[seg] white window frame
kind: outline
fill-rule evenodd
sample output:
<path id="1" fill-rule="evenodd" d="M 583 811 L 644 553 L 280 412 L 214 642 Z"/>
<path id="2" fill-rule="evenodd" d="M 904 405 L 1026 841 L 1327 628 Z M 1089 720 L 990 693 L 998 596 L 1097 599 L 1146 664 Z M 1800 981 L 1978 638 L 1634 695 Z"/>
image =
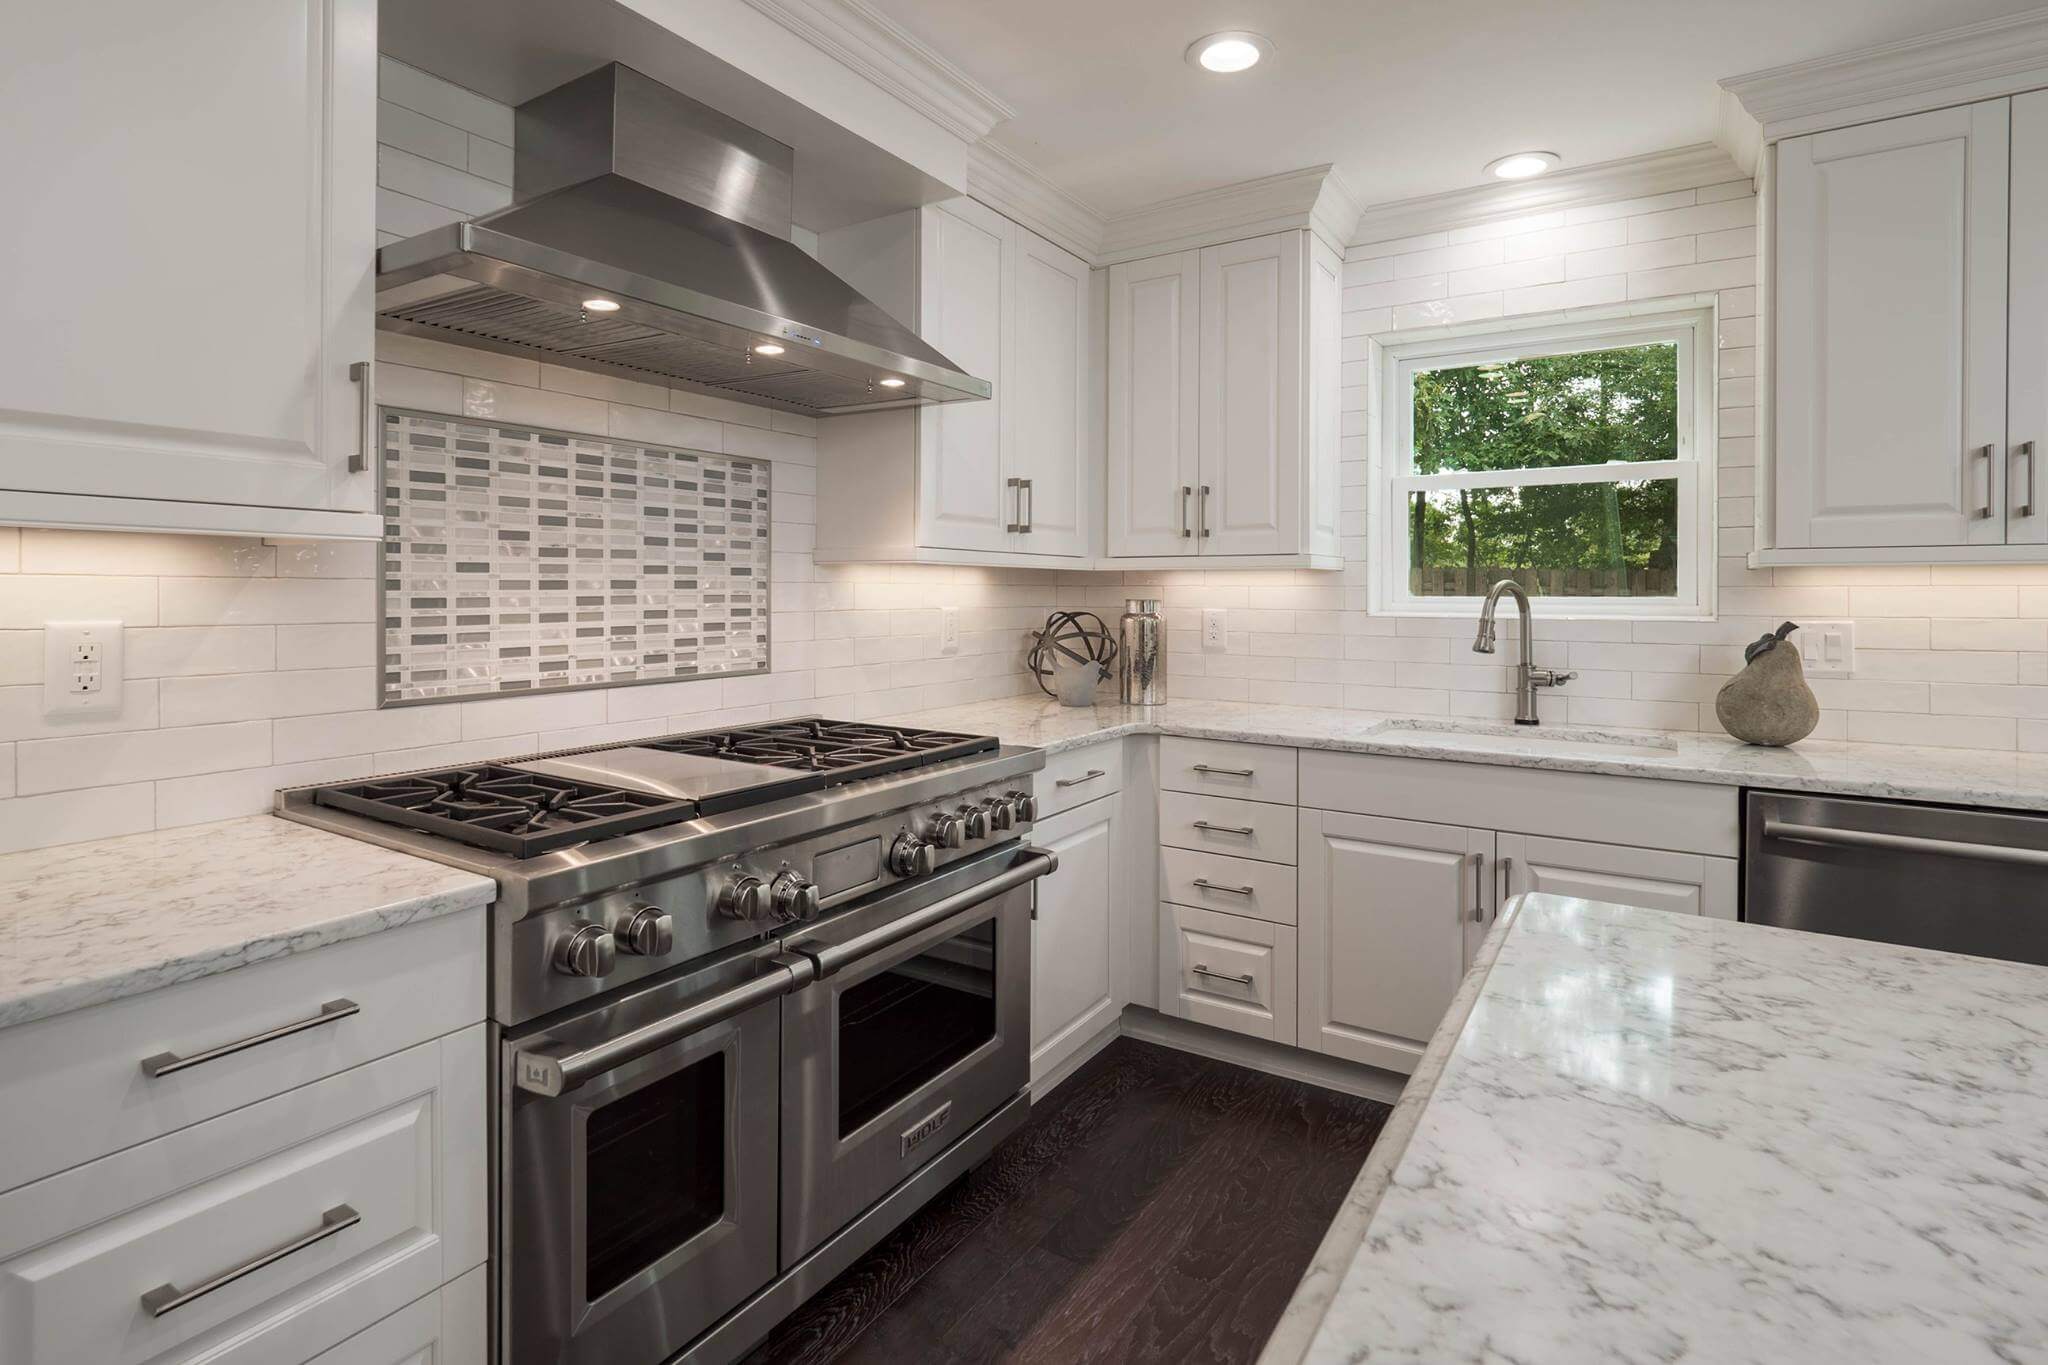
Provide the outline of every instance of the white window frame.
<path id="1" fill-rule="evenodd" d="M 1460 618 L 1478 612 L 1480 597 L 1417 597 L 1409 592 L 1408 497 L 1411 492 L 1477 487 L 1494 488 L 1675 478 L 1678 486 L 1678 521 L 1681 534 L 1678 595 L 1670 599 L 1557 596 L 1535 599 L 1549 618 L 1713 619 L 1718 530 L 1714 492 L 1716 388 L 1716 310 L 1713 301 L 1687 300 L 1510 324 L 1495 321 L 1376 341 L 1373 346 L 1379 415 L 1372 465 L 1374 513 L 1368 523 L 1372 611 L 1383 615 Z M 1667 461 L 1421 475 L 1413 473 L 1413 378 L 1418 371 L 1646 344 L 1671 341 L 1678 346 L 1677 458 Z"/>

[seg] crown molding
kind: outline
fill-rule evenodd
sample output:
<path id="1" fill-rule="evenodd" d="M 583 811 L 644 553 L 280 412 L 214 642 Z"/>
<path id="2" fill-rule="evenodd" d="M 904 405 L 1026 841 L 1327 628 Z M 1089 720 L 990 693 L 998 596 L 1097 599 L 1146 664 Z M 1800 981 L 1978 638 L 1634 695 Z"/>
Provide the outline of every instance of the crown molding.
<path id="1" fill-rule="evenodd" d="M 970 145 L 980 142 L 993 127 L 1016 116 L 1014 108 L 925 43 L 862 0 L 744 0 L 753 8 Z"/>
<path id="2" fill-rule="evenodd" d="M 1109 264 L 1290 229 L 1310 228 L 1325 234 L 1329 220 L 1342 217 L 1341 203 L 1350 196 L 1340 183 L 1318 217 L 1318 206 L 1334 176 L 1330 165 L 1319 165 L 1193 193 L 1108 218 L 1098 264 Z M 1331 243 L 1341 250 L 1340 238 Z"/>
<path id="3" fill-rule="evenodd" d="M 1531 181 L 1484 185 L 1365 208 L 1357 222 L 1349 243 L 1359 245 L 1625 199 L 1648 196 L 1750 178 L 1723 149 L 1711 142 L 1558 172 Z"/>
<path id="4" fill-rule="evenodd" d="M 1715 145 L 1722 149 L 1739 168 L 1754 179 L 1759 169 L 1764 138 L 1762 124 L 1748 112 L 1734 95 L 1724 88 L 1717 93 Z"/>
<path id="5" fill-rule="evenodd" d="M 1088 204 L 1059 187 L 1015 153 L 989 140 L 970 148 L 967 170 L 968 191 L 974 198 L 1036 232 L 1089 263 L 1097 264 L 1106 225 L 1106 217 Z"/>
<path id="6" fill-rule="evenodd" d="M 1354 234 L 1363 210 L 1357 195 L 1339 173 L 1332 169 L 1326 176 L 1311 211 L 1311 229 L 1340 255 L 1346 246 L 1356 239 Z"/>
<path id="7" fill-rule="evenodd" d="M 1761 128 L 1761 142 L 2048 86 L 2048 8 L 2035 10 L 1858 51 L 1763 70 L 1729 78 L 1719 84 Z"/>

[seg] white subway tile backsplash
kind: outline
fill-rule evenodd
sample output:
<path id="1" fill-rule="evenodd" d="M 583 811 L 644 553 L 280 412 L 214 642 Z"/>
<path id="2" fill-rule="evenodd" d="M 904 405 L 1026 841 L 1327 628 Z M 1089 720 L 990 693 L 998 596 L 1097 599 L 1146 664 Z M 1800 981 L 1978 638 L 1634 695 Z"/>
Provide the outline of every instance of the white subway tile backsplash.
<path id="1" fill-rule="evenodd" d="M 277 666 L 276 627 L 263 625 L 132 628 L 125 632 L 125 664 L 129 678 L 149 678 L 193 675 L 261 672 Z M 0 670 L 0 681 L 6 681 L 4 670 Z"/>
<path id="2" fill-rule="evenodd" d="M 279 788 L 345 781 L 377 774 L 371 755 L 356 755 L 340 758 L 167 779 L 156 783 L 155 828 L 164 829 L 234 818 L 268 808 Z"/>
<path id="3" fill-rule="evenodd" d="M 378 671 L 371 667 L 310 670 L 290 670 L 210 676 L 166 678 L 159 684 L 163 726 L 207 725 L 242 719 L 326 714 L 375 704 Z"/>
<path id="4" fill-rule="evenodd" d="M 470 134 L 464 130 L 386 99 L 380 99 L 377 110 L 376 129 L 379 143 L 458 169 L 468 168 Z"/>
<path id="5" fill-rule="evenodd" d="M 0 853 L 143 832 L 155 827 L 155 786 L 147 781 L 0 800 Z"/>
<path id="6" fill-rule="evenodd" d="M 13 574 L 0 577 L 0 630 L 40 630 L 46 622 L 83 619 L 120 620 L 129 626 L 148 626 L 158 624 L 157 579 L 141 577 Z"/>
<path id="7" fill-rule="evenodd" d="M 461 416 L 510 425 L 530 425 L 601 436 L 608 434 L 609 407 L 604 401 L 495 381 L 470 378 L 464 381 Z"/>
<path id="8" fill-rule="evenodd" d="M 0 528 L 0 573 L 11 573 L 18 572 L 20 567 L 20 544 L 22 532 L 16 528 Z"/>
<path id="9" fill-rule="evenodd" d="M 17 745 L 17 789 L 25 795 L 233 770 L 268 765 L 272 759 L 271 723 L 258 721 L 26 741 Z"/>
<path id="10" fill-rule="evenodd" d="M 375 615 L 375 592 L 372 580 L 173 578 L 160 579 L 163 626 L 194 626 L 371 621 Z"/>

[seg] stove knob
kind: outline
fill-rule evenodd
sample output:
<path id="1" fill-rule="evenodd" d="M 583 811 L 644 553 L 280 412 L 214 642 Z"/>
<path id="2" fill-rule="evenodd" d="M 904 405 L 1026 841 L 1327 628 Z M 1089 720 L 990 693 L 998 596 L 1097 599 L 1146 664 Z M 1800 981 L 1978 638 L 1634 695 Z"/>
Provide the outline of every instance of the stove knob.
<path id="1" fill-rule="evenodd" d="M 957 849 L 964 846 L 967 835 L 966 822 L 962 816 L 950 813 L 941 813 L 931 818 L 927 827 L 927 838 L 932 843 L 945 849 Z"/>
<path id="2" fill-rule="evenodd" d="M 914 877 L 928 875 L 937 869 L 938 849 L 906 832 L 898 836 L 888 854 L 888 867 L 891 872 L 902 877 Z"/>
<path id="3" fill-rule="evenodd" d="M 978 840 L 986 837 L 990 833 L 988 816 L 985 811 L 977 807 L 962 806 L 958 813 L 968 839 Z"/>
<path id="4" fill-rule="evenodd" d="M 759 877 L 742 873 L 734 876 L 719 893 L 716 902 L 717 911 L 730 919 L 748 921 L 758 918 L 765 912 L 768 904 L 767 889 Z"/>
<path id="5" fill-rule="evenodd" d="M 635 907 L 613 927 L 612 933 L 620 951 L 641 956 L 667 956 L 674 948 L 673 918 L 652 906 L 640 905 Z"/>
<path id="6" fill-rule="evenodd" d="M 1011 812 L 1016 823 L 1023 824 L 1036 822 L 1038 813 L 1038 805 L 1034 795 L 1026 791 L 1011 791 L 1007 795 Z"/>
<path id="7" fill-rule="evenodd" d="M 1000 798 L 989 798 L 984 803 L 988 824 L 992 831 L 1002 831 L 1010 829 L 1013 823 L 1013 813 L 1010 803 Z"/>
<path id="8" fill-rule="evenodd" d="M 579 922 L 571 933 L 558 941 L 554 950 L 554 965 L 557 972 L 576 977 L 600 978 L 609 974 L 615 966 L 617 948 L 613 935 L 607 930 L 589 922 Z"/>
<path id="9" fill-rule="evenodd" d="M 820 893 L 815 885 L 793 870 L 785 870 L 776 877 L 771 888 L 771 898 L 776 916 L 784 922 L 808 921 L 816 918 L 820 910 Z"/>

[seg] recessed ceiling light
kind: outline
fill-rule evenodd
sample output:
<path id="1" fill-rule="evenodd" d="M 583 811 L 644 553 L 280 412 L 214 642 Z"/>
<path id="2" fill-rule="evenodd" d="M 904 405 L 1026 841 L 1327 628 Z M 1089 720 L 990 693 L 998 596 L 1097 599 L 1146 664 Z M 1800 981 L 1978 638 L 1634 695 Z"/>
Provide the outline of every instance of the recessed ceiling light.
<path id="1" fill-rule="evenodd" d="M 1520 180 L 1542 175 L 1559 165 L 1560 158 L 1556 153 L 1547 151 L 1526 151 L 1508 155 L 1487 163 L 1484 169 L 1487 174 L 1503 180 Z"/>
<path id="2" fill-rule="evenodd" d="M 881 386 L 891 388 L 900 388 L 905 386 L 906 382 L 903 378 L 890 377 L 881 379 L 878 382 Z"/>
<path id="3" fill-rule="evenodd" d="M 1273 51 L 1271 42 L 1262 35 L 1246 31 L 1227 31 L 1208 35 L 1191 44 L 1184 55 L 1190 64 L 1211 72 L 1223 74 L 1241 72 L 1255 65 Z"/>
<path id="4" fill-rule="evenodd" d="M 581 306 L 585 310 L 591 312 L 609 313 L 618 311 L 621 305 L 617 302 L 608 298 L 595 297 L 584 300 Z"/>
<path id="5" fill-rule="evenodd" d="M 771 343 L 763 343 L 753 347 L 754 354 L 765 356 L 777 356 L 785 353 L 785 348 L 779 344 Z"/>

